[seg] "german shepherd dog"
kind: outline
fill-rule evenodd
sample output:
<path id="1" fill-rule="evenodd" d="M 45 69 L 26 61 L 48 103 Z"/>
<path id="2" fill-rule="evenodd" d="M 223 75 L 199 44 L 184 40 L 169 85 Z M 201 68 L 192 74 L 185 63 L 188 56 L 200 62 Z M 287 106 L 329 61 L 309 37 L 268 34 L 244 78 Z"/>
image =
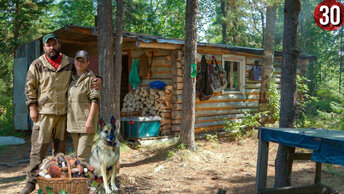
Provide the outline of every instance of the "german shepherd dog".
<path id="1" fill-rule="evenodd" d="M 119 189 L 116 186 L 115 181 L 117 166 L 120 156 L 120 145 L 118 139 L 116 121 L 113 115 L 110 120 L 110 124 L 105 125 L 104 120 L 100 119 L 99 123 L 101 131 L 99 140 L 96 146 L 92 152 L 90 159 L 90 163 L 95 169 L 94 173 L 98 176 L 102 176 L 105 190 L 106 194 L 113 192 Z M 111 185 L 111 191 L 109 185 L 109 180 Z"/>

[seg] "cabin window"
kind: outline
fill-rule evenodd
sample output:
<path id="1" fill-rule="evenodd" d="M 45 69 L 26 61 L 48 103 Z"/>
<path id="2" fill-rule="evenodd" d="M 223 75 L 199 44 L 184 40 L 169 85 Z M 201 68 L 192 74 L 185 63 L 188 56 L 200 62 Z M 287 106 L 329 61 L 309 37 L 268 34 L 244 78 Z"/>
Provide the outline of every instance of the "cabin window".
<path id="1" fill-rule="evenodd" d="M 236 93 L 241 92 L 239 93 L 244 93 L 245 77 L 245 57 L 232 55 L 223 55 L 222 58 L 222 62 L 223 68 L 226 72 L 226 77 L 228 84 L 224 91 L 222 92 L 227 93 Z"/>

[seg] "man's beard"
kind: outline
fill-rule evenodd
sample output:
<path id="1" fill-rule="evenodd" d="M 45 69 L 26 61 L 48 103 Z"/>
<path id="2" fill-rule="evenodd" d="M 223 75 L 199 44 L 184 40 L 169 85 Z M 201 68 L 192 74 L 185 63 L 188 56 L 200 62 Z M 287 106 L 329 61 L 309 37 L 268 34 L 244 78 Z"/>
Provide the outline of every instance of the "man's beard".
<path id="1" fill-rule="evenodd" d="M 60 49 L 58 50 L 53 50 L 54 52 L 55 53 L 51 52 L 47 52 L 46 54 L 50 59 L 55 60 L 59 57 L 60 53 Z"/>

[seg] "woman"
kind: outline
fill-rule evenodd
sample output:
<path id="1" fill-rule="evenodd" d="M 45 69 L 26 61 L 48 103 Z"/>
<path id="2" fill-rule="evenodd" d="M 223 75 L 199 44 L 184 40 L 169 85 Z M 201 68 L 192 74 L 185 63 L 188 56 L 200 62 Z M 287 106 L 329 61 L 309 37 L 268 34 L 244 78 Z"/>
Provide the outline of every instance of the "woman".
<path id="1" fill-rule="evenodd" d="M 98 117 L 98 103 L 100 96 L 100 92 L 91 88 L 92 81 L 95 77 L 94 73 L 88 70 L 87 69 L 89 64 L 88 57 L 88 53 L 83 50 L 77 52 L 74 59 L 75 71 L 73 72 L 72 79 L 68 92 L 68 102 L 67 125 L 67 131 L 71 134 L 76 155 L 80 160 L 85 161 L 89 161 L 90 154 L 92 147 L 97 125 Z"/>

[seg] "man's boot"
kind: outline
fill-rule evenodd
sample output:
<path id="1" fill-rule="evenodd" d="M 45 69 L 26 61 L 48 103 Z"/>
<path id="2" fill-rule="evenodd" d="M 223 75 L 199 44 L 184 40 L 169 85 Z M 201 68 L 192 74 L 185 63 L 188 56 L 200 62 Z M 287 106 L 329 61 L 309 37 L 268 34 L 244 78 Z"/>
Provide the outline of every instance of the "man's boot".
<path id="1" fill-rule="evenodd" d="M 34 183 L 27 182 L 25 187 L 21 190 L 21 194 L 28 194 L 35 190 L 36 184 Z"/>

